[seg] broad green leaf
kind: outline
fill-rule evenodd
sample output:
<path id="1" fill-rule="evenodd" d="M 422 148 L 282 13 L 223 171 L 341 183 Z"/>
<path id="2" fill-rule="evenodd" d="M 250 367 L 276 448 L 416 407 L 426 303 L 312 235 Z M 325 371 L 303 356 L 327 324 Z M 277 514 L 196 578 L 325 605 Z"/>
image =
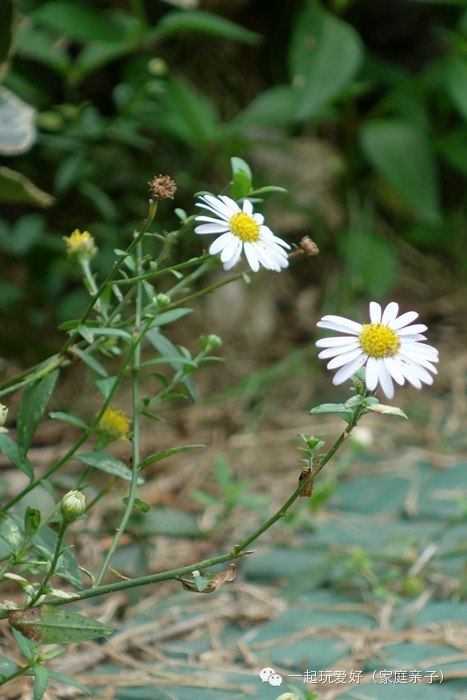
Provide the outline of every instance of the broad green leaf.
<path id="1" fill-rule="evenodd" d="M 41 605 L 29 609 L 10 611 L 9 620 L 11 626 L 27 638 L 43 644 L 55 643 L 60 644 L 82 641 L 109 635 L 114 632 L 115 628 L 74 612 L 50 605 Z"/>
<path id="2" fill-rule="evenodd" d="M 77 454 L 74 458 L 90 466 L 128 481 L 130 481 L 132 477 L 132 472 L 125 463 L 112 455 L 102 452 L 95 451 L 97 452 L 81 453 Z M 142 479 L 138 479 L 138 483 L 143 483 Z"/>
<path id="3" fill-rule="evenodd" d="M 220 132 L 219 120 L 214 105 L 199 91 L 192 87 L 185 81 L 179 78 L 172 77 L 167 81 L 166 90 L 164 94 L 164 111 L 159 114 L 157 119 L 158 127 L 192 146 L 208 144 L 216 140 Z"/>
<path id="4" fill-rule="evenodd" d="M 94 9 L 90 6 L 68 0 L 48 0 L 48 2 L 40 4 L 32 14 L 33 18 L 40 24 L 60 34 L 64 34 L 82 41 L 118 41 L 122 36 L 120 31 L 110 23 L 104 12 Z"/>
<path id="5" fill-rule="evenodd" d="M 27 23 L 23 23 L 18 26 L 15 39 L 17 52 L 20 56 L 32 59 L 50 68 L 60 75 L 65 76 L 71 67 L 71 62 L 63 42 L 51 41 L 51 37 L 49 33 L 40 29 L 33 24 Z"/>
<path id="6" fill-rule="evenodd" d="M 10 91 L 0 85 L 0 155 L 14 155 L 23 153 L 29 150 L 35 141 L 36 137 L 35 121 L 36 113 L 35 109 L 19 98 Z"/>
<path id="7" fill-rule="evenodd" d="M 57 574 L 62 578 L 71 583 L 75 589 L 80 590 L 83 588 L 81 573 L 75 558 L 73 548 L 69 548 L 64 550 L 60 556 Z M 32 541 L 36 549 L 41 555 L 45 559 L 50 561 L 55 551 L 57 542 L 57 533 L 47 526 L 43 525 L 39 529 L 32 537 Z"/>
<path id="8" fill-rule="evenodd" d="M 32 480 L 34 476 L 32 467 L 29 461 L 25 455 L 21 454 L 19 447 L 6 433 L 0 433 L 0 453 L 7 457 L 8 459 Z"/>
<path id="9" fill-rule="evenodd" d="M 235 200 L 242 199 L 248 195 L 252 188 L 252 173 L 250 167 L 243 159 L 236 157 L 231 157 L 231 165 L 233 178 L 231 188 L 231 197 Z"/>
<path id="10" fill-rule="evenodd" d="M 37 187 L 33 182 L 23 175 L 6 167 L 0 166 L 0 201 L 11 203 L 21 203 L 33 205 L 41 207 L 50 207 L 54 202 L 54 198 L 50 195 Z M 1 140 L 2 127 L 0 127 L 0 142 Z"/>
<path id="11" fill-rule="evenodd" d="M 234 157 L 230 158 L 232 173 L 234 176 L 239 173 L 244 173 L 251 182 L 253 178 L 251 170 L 247 162 L 238 157 Z"/>
<path id="12" fill-rule="evenodd" d="M 0 655 L 0 682 L 2 682 L 3 677 L 9 676 L 14 673 L 15 673 L 18 668 L 18 664 L 14 661 L 5 656 Z"/>
<path id="13" fill-rule="evenodd" d="M 362 60 L 362 45 L 358 34 L 350 25 L 338 19 L 333 15 L 314 6 L 307 6 L 297 17 L 291 39 L 290 62 L 291 81 L 300 94 L 296 115 L 300 119 L 307 119 L 318 111 L 326 102 L 339 95 L 344 87 L 355 77 Z"/>
<path id="14" fill-rule="evenodd" d="M 430 145 L 426 136 L 420 129 L 405 121 L 392 119 L 367 122 L 362 128 L 360 136 L 362 148 L 369 161 L 419 219 L 432 224 L 438 223 L 441 217 L 436 167 Z"/>
<path id="15" fill-rule="evenodd" d="M 8 71 L 13 45 L 13 29 L 15 10 L 13 0 L 0 0 L 0 16 L 1 20 L 0 25 L 0 81 L 2 81 Z"/>
<path id="16" fill-rule="evenodd" d="M 163 38 L 186 31 L 212 35 L 221 38 L 252 44 L 258 43 L 261 39 L 260 35 L 245 28 L 221 16 L 208 12 L 196 10 L 197 11 L 176 11 L 166 14 L 159 22 L 153 36 L 157 39 Z"/>
<path id="17" fill-rule="evenodd" d="M 34 676 L 34 687 L 33 700 L 41 700 L 47 688 L 48 683 L 49 679 L 49 673 L 47 669 L 40 663 L 35 663 L 32 669 Z"/>
<path id="18" fill-rule="evenodd" d="M 53 411 L 49 413 L 49 417 L 56 420 L 66 423 L 73 426 L 85 429 L 88 427 L 86 423 L 77 417 L 62 411 Z"/>
<path id="19" fill-rule="evenodd" d="M 292 86 L 286 85 L 278 85 L 262 92 L 238 115 L 232 123 L 234 128 L 239 124 L 240 130 L 244 130 L 244 126 L 256 125 L 279 126 L 286 126 L 296 121 L 299 106 L 301 98 L 300 92 Z"/>
<path id="20" fill-rule="evenodd" d="M 17 427 L 18 444 L 21 456 L 25 456 L 30 446 L 34 434 L 55 387 L 59 374 L 59 370 L 55 369 L 31 386 L 26 389 L 23 396 L 18 410 Z"/>

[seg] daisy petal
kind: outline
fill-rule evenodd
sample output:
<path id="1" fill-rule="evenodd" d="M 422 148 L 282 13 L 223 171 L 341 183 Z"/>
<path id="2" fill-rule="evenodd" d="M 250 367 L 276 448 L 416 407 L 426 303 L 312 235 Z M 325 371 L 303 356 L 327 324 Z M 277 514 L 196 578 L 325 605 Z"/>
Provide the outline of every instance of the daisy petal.
<path id="1" fill-rule="evenodd" d="M 370 318 L 371 322 L 377 324 L 381 323 L 381 319 L 382 311 L 381 306 L 376 302 L 370 302 L 369 309 Z"/>
<path id="2" fill-rule="evenodd" d="M 381 321 L 382 325 L 386 325 L 392 328 L 397 315 L 399 309 L 399 305 L 395 302 L 390 302 L 386 307 L 382 315 Z"/>

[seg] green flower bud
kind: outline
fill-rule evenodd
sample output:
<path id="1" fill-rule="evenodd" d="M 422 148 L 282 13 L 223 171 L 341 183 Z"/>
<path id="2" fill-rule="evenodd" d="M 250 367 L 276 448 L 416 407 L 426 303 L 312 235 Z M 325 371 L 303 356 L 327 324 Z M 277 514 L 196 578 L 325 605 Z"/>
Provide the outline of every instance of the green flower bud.
<path id="1" fill-rule="evenodd" d="M 61 512 L 64 519 L 69 522 L 77 519 L 84 513 L 86 506 L 86 499 L 84 494 L 80 491 L 76 490 L 72 490 L 63 496 L 61 503 Z"/>
<path id="2" fill-rule="evenodd" d="M 155 296 L 155 300 L 158 306 L 159 307 L 163 307 L 167 306 L 171 303 L 171 299 L 169 295 L 162 293 L 160 293 Z"/>
<path id="3" fill-rule="evenodd" d="M 210 351 L 214 350 L 222 345 L 222 340 L 219 336 L 214 334 L 210 334 L 207 338 L 207 342 L 206 344 L 208 351 Z"/>

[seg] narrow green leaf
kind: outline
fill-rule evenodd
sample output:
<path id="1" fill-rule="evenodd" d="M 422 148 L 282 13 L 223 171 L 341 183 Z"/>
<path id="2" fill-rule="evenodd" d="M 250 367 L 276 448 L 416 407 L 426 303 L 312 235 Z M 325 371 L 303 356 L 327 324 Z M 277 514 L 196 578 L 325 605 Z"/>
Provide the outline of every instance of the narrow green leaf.
<path id="1" fill-rule="evenodd" d="M 155 317 L 153 322 L 152 327 L 157 326 L 165 325 L 176 321 L 183 317 L 192 312 L 192 309 L 186 308 L 179 308 L 163 312 Z"/>
<path id="2" fill-rule="evenodd" d="M 59 411 L 53 411 L 49 413 L 49 417 L 58 421 L 66 423 L 73 426 L 85 429 L 87 428 L 87 424 L 83 421 L 75 416 L 72 415 L 65 412 Z"/>
<path id="3" fill-rule="evenodd" d="M 232 171 L 233 176 L 240 173 L 244 174 L 251 182 L 253 178 L 251 170 L 247 162 L 242 159 L 238 157 L 234 157 L 230 158 Z"/>
<path id="4" fill-rule="evenodd" d="M 213 35 L 217 37 L 252 44 L 258 43 L 261 39 L 260 35 L 245 28 L 221 16 L 204 11 L 195 10 L 193 11 L 176 11 L 166 14 L 158 24 L 153 36 L 160 39 L 173 35 L 177 35 L 184 31 Z"/>
<path id="5" fill-rule="evenodd" d="M 34 478 L 33 469 L 27 457 L 22 455 L 17 444 L 5 433 L 0 433 L 0 453 L 7 457 L 8 459 L 32 480 Z"/>
<path id="6" fill-rule="evenodd" d="M 92 6 L 74 2 L 73 0 L 49 0 L 45 3 L 41 3 L 33 13 L 34 19 L 40 24 L 60 34 L 64 34 L 82 41 L 118 41 L 122 36 L 120 31 L 114 26 L 110 22 L 103 12 L 92 8 Z"/>
<path id="7" fill-rule="evenodd" d="M 83 360 L 95 373 L 103 377 L 107 377 L 107 371 L 103 365 L 95 359 L 95 357 L 87 350 L 82 350 L 76 347 L 73 348 L 73 353 Z"/>
<path id="8" fill-rule="evenodd" d="M 342 418 L 348 422 L 352 418 L 353 412 L 346 408 L 345 404 L 322 404 L 314 408 L 309 411 L 310 415 L 325 414 L 329 413 L 338 415 Z"/>
<path id="9" fill-rule="evenodd" d="M 142 469 L 149 465 L 171 456 L 176 454 L 198 448 L 203 448 L 207 446 L 203 444 L 192 444 L 184 446 L 181 447 L 169 448 L 160 452 L 152 454 L 146 457 L 139 465 L 139 469 Z"/>
<path id="10" fill-rule="evenodd" d="M 16 629 L 13 629 L 12 632 L 16 642 L 17 643 L 21 653 L 26 660 L 31 661 L 33 660 L 36 654 L 36 648 L 34 644 Z M 10 611 L 9 616 L 15 613 L 20 611 Z"/>
<path id="11" fill-rule="evenodd" d="M 83 641 L 112 634 L 115 628 L 74 612 L 50 605 L 43 605 L 20 611 L 10 611 L 9 620 L 11 626 L 27 638 L 43 644 L 56 643 L 60 644 Z"/>
<path id="12" fill-rule="evenodd" d="M 18 443 L 20 454 L 24 457 L 29 449 L 32 439 L 41 418 L 52 394 L 59 375 L 59 370 L 55 369 L 44 377 L 26 389 L 21 401 L 18 412 L 17 427 Z"/>
<path id="13" fill-rule="evenodd" d="M 453 57 L 447 61 L 445 66 L 446 86 L 452 102 L 464 119 L 467 121 L 467 60 L 463 57 Z"/>
<path id="14" fill-rule="evenodd" d="M 123 479 L 129 481 L 132 479 L 132 472 L 125 463 L 112 455 L 102 452 L 95 451 L 97 452 L 81 453 L 76 455 L 75 458 L 84 463 L 95 468 Z M 143 483 L 143 480 L 138 479 L 138 483 Z"/>
<path id="15" fill-rule="evenodd" d="M 431 147 L 426 136 L 420 128 L 402 120 L 389 119 L 369 122 L 362 127 L 360 136 L 362 148 L 369 161 L 419 219 L 431 224 L 437 224 L 441 218 L 436 168 Z"/>
<path id="16" fill-rule="evenodd" d="M 70 685 L 79 689 L 87 695 L 93 695 L 93 692 L 90 690 L 83 684 L 79 681 L 68 675 L 54 670 L 49 668 L 49 674 L 51 678 L 62 683 L 66 685 Z"/>
<path id="17" fill-rule="evenodd" d="M 32 669 L 34 676 L 34 692 L 33 696 L 34 700 L 41 700 L 47 688 L 48 683 L 49 679 L 49 673 L 47 669 L 40 663 L 35 663 Z"/>
<path id="18" fill-rule="evenodd" d="M 17 552 L 22 547 L 23 541 L 23 534 L 22 530 L 23 524 L 16 521 L 17 516 L 8 514 L 0 521 L 0 536 L 8 545 L 12 553 L 13 552 Z"/>
<path id="19" fill-rule="evenodd" d="M 51 206 L 54 202 L 54 198 L 50 195 L 37 187 L 33 182 L 23 175 L 2 165 L 0 168 L 0 201 L 12 203 L 23 203 L 43 207 Z"/>
<path id="20" fill-rule="evenodd" d="M 406 419 L 408 419 L 407 415 L 399 408 L 394 406 L 384 405 L 379 403 L 375 405 L 368 405 L 364 404 L 366 410 L 387 415 L 392 415 L 400 417 Z"/>

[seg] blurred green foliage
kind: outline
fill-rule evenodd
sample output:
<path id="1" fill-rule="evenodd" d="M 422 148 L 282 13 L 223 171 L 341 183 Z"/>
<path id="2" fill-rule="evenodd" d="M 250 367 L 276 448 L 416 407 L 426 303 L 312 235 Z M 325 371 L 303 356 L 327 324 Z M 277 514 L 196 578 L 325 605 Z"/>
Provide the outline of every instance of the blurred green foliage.
<path id="1" fill-rule="evenodd" d="M 62 236 L 76 228 L 89 229 L 100 244 L 97 264 L 104 266 L 129 225 L 137 225 L 146 211 L 146 182 L 158 172 L 170 174 L 178 183 L 177 205 L 192 211 L 192 194 L 200 189 L 220 190 L 228 176 L 230 156 L 251 158 L 259 175 L 273 167 L 276 180 L 290 189 L 283 205 L 294 215 L 294 224 L 268 222 L 295 243 L 310 230 L 323 252 L 337 255 L 339 272 L 332 290 L 335 303 L 345 303 L 361 294 L 382 299 L 392 291 L 398 280 L 401 247 L 414 249 L 443 263 L 450 284 L 462 284 L 466 273 L 465 181 L 467 177 L 467 12 L 464 0 L 394 0 L 387 4 L 369 0 L 296 0 L 292 2 L 248 0 L 235 3 L 207 2 L 187 11 L 176 1 L 0 0 L 0 248 L 7 271 L 0 282 L 0 308 L 4 329 L 3 349 L 19 352 L 18 337 L 28 340 L 23 321 L 37 340 L 37 326 L 49 327 L 76 314 L 82 302 L 64 258 Z M 194 252 L 195 239 L 181 253 Z M 172 226 L 170 217 L 161 226 Z"/>

